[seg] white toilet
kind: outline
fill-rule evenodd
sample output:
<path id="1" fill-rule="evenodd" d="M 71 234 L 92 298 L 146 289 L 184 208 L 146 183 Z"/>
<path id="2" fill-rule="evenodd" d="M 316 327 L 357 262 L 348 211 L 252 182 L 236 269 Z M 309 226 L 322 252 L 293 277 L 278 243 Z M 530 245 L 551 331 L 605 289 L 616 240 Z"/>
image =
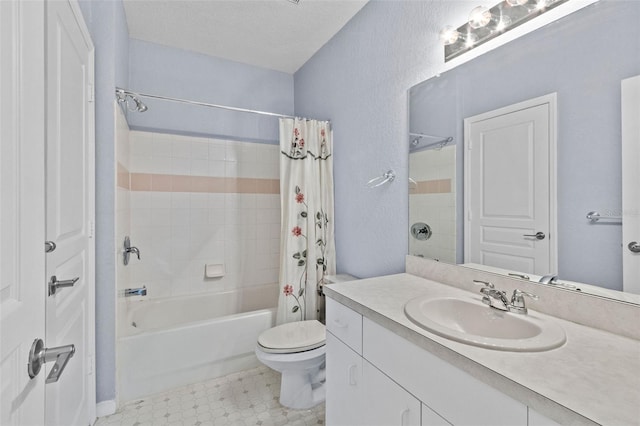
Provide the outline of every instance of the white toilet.
<path id="1" fill-rule="evenodd" d="M 326 335 L 325 326 L 317 320 L 309 320 L 288 323 L 277 326 L 263 332 L 258 339 L 258 344 L 255 351 L 257 358 L 264 364 L 282 374 L 280 393 L 280 402 L 283 406 L 295 409 L 307 409 L 325 401 L 325 343 Z M 343 274 L 324 278 L 326 283 L 332 283 L 354 280 L 357 278 Z"/>

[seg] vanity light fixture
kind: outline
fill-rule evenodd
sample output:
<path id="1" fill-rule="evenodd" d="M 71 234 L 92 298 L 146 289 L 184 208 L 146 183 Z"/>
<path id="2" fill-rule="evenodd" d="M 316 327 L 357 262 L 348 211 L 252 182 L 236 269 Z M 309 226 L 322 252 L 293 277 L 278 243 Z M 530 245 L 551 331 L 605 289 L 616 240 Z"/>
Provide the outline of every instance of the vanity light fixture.
<path id="1" fill-rule="evenodd" d="M 518 26 L 569 0 L 503 0 L 492 7 L 479 6 L 471 10 L 467 23 L 457 28 L 449 25 L 443 28 L 440 33 L 440 39 L 444 45 L 445 51 L 445 62 L 450 60 L 492 39 L 497 36 Z"/>

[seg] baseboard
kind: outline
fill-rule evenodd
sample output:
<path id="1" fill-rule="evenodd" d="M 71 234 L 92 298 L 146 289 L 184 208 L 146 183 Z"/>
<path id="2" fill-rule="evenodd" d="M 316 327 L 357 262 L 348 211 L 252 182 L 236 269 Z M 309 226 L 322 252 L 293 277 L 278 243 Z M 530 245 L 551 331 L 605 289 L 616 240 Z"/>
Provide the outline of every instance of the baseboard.
<path id="1" fill-rule="evenodd" d="M 102 401 L 96 404 L 96 415 L 98 418 L 110 415 L 115 413 L 117 408 L 115 400 L 108 400 L 106 401 Z"/>

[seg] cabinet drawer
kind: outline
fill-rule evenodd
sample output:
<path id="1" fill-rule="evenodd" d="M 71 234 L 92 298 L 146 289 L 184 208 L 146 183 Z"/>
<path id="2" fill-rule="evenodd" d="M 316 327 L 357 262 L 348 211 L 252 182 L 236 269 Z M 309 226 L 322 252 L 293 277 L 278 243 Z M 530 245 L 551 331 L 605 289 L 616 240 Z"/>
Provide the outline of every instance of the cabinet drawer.
<path id="1" fill-rule="evenodd" d="M 326 329 L 359 354 L 362 354 L 362 316 L 358 313 L 328 297 L 326 300 Z"/>
<path id="2" fill-rule="evenodd" d="M 454 425 L 473 425 L 510 426 L 527 425 L 527 406 L 515 400 L 390 331 L 366 318 L 363 319 L 363 357 L 370 362 L 415 396 L 448 422 Z M 402 361 L 398 362 L 400 353 Z"/>

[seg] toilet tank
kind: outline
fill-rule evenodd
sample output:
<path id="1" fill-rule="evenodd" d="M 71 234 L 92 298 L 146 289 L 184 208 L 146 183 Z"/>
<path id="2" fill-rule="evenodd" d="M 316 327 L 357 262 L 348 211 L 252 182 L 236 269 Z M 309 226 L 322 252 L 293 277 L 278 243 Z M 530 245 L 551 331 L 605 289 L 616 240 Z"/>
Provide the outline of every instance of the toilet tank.
<path id="1" fill-rule="evenodd" d="M 328 284 L 339 283 L 349 281 L 357 280 L 358 278 L 348 274 L 337 274 L 335 275 L 326 275 L 321 283 L 318 288 L 317 309 L 317 319 L 323 324 L 325 324 L 325 298 L 323 290 L 323 285 Z"/>

